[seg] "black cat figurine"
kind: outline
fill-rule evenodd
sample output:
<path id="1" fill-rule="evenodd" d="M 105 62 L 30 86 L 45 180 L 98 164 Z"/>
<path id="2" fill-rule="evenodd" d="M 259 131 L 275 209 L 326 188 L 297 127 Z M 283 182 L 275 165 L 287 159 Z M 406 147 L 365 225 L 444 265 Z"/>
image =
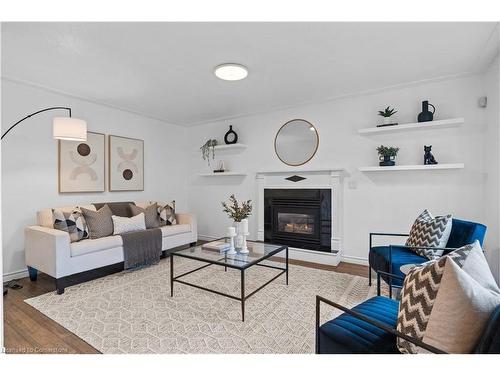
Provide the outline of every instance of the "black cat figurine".
<path id="1" fill-rule="evenodd" d="M 431 152 L 432 145 L 426 146 L 424 144 L 424 165 L 429 165 L 438 164 L 433 155 Z"/>

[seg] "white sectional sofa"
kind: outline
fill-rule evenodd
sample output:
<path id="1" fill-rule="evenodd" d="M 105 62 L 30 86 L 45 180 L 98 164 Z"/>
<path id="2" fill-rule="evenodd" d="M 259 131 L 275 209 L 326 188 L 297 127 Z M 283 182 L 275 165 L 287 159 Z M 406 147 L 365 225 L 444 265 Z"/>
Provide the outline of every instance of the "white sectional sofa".
<path id="1" fill-rule="evenodd" d="M 71 243 L 68 233 L 53 228 L 52 208 L 37 212 L 37 225 L 26 228 L 25 233 L 25 249 L 26 263 L 32 281 L 36 280 L 38 271 L 45 273 L 55 279 L 57 292 L 62 295 L 65 287 L 73 285 L 123 270 L 124 257 L 121 236 L 117 235 L 92 240 L 87 239 Z M 182 245 L 194 245 L 197 240 L 197 224 L 195 215 L 187 213 L 176 213 L 177 225 L 161 226 L 162 236 L 162 248 L 163 252 Z M 130 202 L 144 208 L 152 202 Z M 85 205 L 81 207 L 95 210 L 94 205 Z M 61 210 L 69 210 L 75 208 L 74 207 L 62 207 Z"/>

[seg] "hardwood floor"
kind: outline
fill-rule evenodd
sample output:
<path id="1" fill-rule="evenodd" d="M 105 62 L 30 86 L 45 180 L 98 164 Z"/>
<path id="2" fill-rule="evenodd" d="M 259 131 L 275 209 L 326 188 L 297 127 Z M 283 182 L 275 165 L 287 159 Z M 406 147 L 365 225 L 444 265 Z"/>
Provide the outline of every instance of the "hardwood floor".
<path id="1" fill-rule="evenodd" d="M 37 296 L 55 290 L 54 282 L 45 275 L 41 274 L 36 282 L 32 282 L 27 278 L 20 279 L 18 283 L 22 285 L 23 289 L 9 289 L 8 294 L 4 297 L 4 332 L 6 353 L 30 354 L 35 353 L 48 353 L 52 354 L 59 353 L 99 353 L 98 351 L 74 334 L 39 312 L 35 309 L 24 302 L 25 299 Z"/>
<path id="2" fill-rule="evenodd" d="M 36 282 L 31 282 L 27 277 L 18 281 L 24 288 L 16 290 L 10 289 L 4 299 L 4 328 L 6 353 L 24 354 L 41 353 L 60 354 L 83 353 L 94 354 L 100 352 L 66 329 L 42 314 L 24 302 L 25 299 L 37 296 L 54 290 L 55 286 L 52 280 L 41 273 Z M 290 259 L 290 264 L 294 264 L 314 268 L 368 277 L 368 267 L 360 265 L 341 263 L 337 267 L 295 260 Z"/>

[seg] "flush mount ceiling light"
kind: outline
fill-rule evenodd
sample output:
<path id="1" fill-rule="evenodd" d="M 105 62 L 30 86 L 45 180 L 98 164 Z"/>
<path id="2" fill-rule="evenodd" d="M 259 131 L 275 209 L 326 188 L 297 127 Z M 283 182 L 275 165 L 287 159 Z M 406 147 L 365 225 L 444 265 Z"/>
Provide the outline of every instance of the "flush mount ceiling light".
<path id="1" fill-rule="evenodd" d="M 232 63 L 225 63 L 227 64 L 222 64 L 218 66 L 214 69 L 214 72 L 217 77 L 223 80 L 232 81 L 242 80 L 248 76 L 248 69 L 244 66 L 240 64 Z"/>

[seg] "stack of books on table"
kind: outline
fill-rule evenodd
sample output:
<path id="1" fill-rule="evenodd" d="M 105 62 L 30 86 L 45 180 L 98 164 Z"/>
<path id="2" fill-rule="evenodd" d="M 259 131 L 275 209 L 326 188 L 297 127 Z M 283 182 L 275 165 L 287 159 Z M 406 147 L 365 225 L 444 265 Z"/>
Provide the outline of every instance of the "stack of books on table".
<path id="1" fill-rule="evenodd" d="M 221 241 L 213 241 L 203 245 L 203 248 L 211 250 L 216 250 L 222 252 L 229 250 L 230 246 L 231 245 L 227 242 Z"/>

